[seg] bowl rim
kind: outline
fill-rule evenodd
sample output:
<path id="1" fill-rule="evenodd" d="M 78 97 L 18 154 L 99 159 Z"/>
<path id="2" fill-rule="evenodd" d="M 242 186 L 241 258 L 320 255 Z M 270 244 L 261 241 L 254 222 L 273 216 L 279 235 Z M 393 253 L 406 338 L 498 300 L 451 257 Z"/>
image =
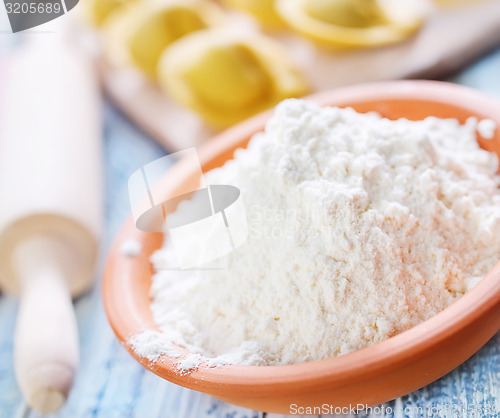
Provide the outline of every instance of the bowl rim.
<path id="1" fill-rule="evenodd" d="M 136 229 L 133 220 L 129 218 L 112 247 L 102 283 L 102 294 L 105 310 L 109 321 L 117 337 L 134 358 L 146 368 L 160 376 L 183 386 L 226 396 L 240 396 L 243 390 L 246 397 L 267 397 L 309 392 L 357 382 L 375 375 L 382 370 L 389 371 L 422 357 L 451 337 L 492 311 L 500 312 L 500 262 L 472 289 L 438 314 L 400 334 L 368 347 L 337 357 L 304 363 L 274 366 L 257 366 L 229 365 L 214 368 L 200 367 L 182 376 L 176 368 L 176 360 L 163 355 L 160 361 L 153 363 L 138 355 L 127 342 L 129 336 L 144 330 L 144 322 L 136 316 L 137 310 L 116 309 L 117 304 L 123 304 L 124 300 L 112 291 L 122 276 L 116 272 L 116 262 L 120 255 L 120 247 L 125 239 L 144 239 L 144 233 Z M 471 88 L 444 82 L 413 80 L 369 83 L 316 94 L 305 98 L 319 104 L 340 106 L 373 100 L 390 100 L 431 101 L 439 104 L 454 105 L 482 118 L 492 118 L 500 128 L 500 102 Z M 199 148 L 199 154 L 203 166 L 232 145 L 262 130 L 272 111 L 267 111 L 223 132 Z M 500 315 L 496 316 L 491 335 L 500 328 Z M 143 258 L 149 264 L 149 255 Z M 130 299 L 125 299 L 125 303 L 133 303 Z"/>

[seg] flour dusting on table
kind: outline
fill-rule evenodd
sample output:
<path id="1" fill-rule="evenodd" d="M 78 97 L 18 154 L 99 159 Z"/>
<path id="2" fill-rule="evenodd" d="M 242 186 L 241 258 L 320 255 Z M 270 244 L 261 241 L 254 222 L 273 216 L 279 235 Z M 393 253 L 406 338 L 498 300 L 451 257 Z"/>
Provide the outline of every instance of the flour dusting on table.
<path id="1" fill-rule="evenodd" d="M 204 358 L 209 367 L 227 364 L 268 365 L 296 363 L 335 357 L 382 341 L 414 326 L 438 313 L 459 298 L 492 269 L 500 254 L 500 198 L 497 156 L 478 148 L 475 136 L 478 122 L 471 118 L 464 126 L 452 119 L 442 120 L 433 117 L 417 122 L 404 120 L 390 121 L 375 114 L 359 114 L 351 109 L 321 108 L 300 100 L 287 100 L 278 106 L 264 133 L 254 136 L 246 150 L 237 150 L 234 159 L 207 174 L 209 184 L 231 184 L 240 188 L 248 220 L 249 237 L 243 245 L 217 262 L 224 269 L 175 271 L 176 257 L 169 241 L 151 259 L 157 271 L 151 289 L 153 318 L 163 332 L 154 334 L 162 343 L 143 343 L 139 334 L 132 343 L 137 352 L 153 359 L 160 352 L 168 353 L 173 342 L 202 357 L 185 363 L 200 365 Z M 480 127 L 488 135 L 494 129 L 487 122 Z"/>

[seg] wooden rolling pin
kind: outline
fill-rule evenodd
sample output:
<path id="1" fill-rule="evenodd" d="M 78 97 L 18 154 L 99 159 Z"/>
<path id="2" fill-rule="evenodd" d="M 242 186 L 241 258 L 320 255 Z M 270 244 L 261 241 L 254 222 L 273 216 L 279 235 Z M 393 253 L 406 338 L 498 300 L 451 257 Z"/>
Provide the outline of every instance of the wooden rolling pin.
<path id="1" fill-rule="evenodd" d="M 0 286 L 5 291 L 19 294 L 21 299 L 14 341 L 14 364 L 18 383 L 29 405 L 41 413 L 53 412 L 62 406 L 72 385 L 78 362 L 78 333 L 71 299 L 89 288 L 93 279 L 101 216 L 101 185 L 100 102 L 98 88 L 92 64 L 58 33 L 31 35 L 9 60 L 2 98 L 0 121 Z"/>

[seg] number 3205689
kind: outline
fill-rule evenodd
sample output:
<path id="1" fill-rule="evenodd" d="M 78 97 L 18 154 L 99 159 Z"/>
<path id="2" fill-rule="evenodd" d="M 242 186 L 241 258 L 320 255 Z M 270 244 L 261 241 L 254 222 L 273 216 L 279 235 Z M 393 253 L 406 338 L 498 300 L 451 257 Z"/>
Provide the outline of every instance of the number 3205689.
<path id="1" fill-rule="evenodd" d="M 45 3 L 41 2 L 27 2 L 19 3 L 5 3 L 7 14 L 31 14 L 52 13 L 57 14 L 61 12 L 62 8 L 60 3 L 55 3 L 49 2 Z"/>

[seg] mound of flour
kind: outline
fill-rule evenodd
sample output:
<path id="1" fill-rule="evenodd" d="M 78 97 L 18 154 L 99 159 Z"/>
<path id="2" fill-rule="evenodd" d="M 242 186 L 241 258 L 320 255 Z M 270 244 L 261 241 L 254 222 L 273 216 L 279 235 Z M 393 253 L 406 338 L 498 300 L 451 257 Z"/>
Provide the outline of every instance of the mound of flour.
<path id="1" fill-rule="evenodd" d="M 459 298 L 493 267 L 500 255 L 500 199 L 497 157 L 479 148 L 475 139 L 476 120 L 460 125 L 457 121 L 432 118 L 416 122 L 405 120 L 389 121 L 376 114 L 359 114 L 350 109 L 320 108 L 301 100 L 287 100 L 278 106 L 264 133 L 254 136 L 246 150 L 237 151 L 234 159 L 207 174 L 209 184 L 231 184 L 240 188 L 248 220 L 249 237 L 241 247 L 218 261 L 222 268 L 197 271 L 174 271 L 163 268 L 176 266 L 175 255 L 168 242 L 151 258 L 157 270 L 151 289 L 153 315 L 162 332 L 134 336 L 130 341 L 138 353 L 152 358 L 171 349 L 168 342 L 174 342 L 210 359 L 209 365 L 228 363 L 262 365 L 295 363 L 329 358 L 360 349 L 391 337 L 431 317 Z"/>

